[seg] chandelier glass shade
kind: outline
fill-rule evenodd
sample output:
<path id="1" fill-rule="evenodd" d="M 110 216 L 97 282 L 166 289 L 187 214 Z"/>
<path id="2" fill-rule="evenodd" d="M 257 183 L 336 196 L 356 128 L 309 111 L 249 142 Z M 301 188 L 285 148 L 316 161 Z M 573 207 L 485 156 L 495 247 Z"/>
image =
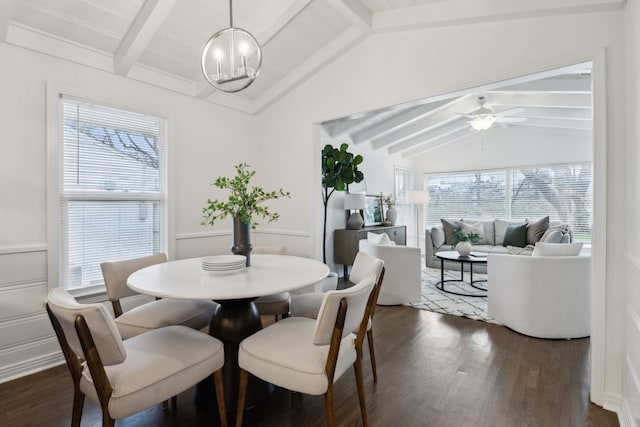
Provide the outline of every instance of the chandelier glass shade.
<path id="1" fill-rule="evenodd" d="M 492 114 L 478 114 L 468 123 L 476 130 L 485 130 L 489 129 L 496 120 L 496 116 Z"/>
<path id="2" fill-rule="evenodd" d="M 252 84 L 259 73 L 262 62 L 262 53 L 258 41 L 248 32 L 242 29 L 233 27 L 232 4 L 230 0 L 230 26 L 215 33 L 207 42 L 202 50 L 201 66 L 205 79 L 213 86 L 221 91 L 231 93 L 240 91 Z"/>

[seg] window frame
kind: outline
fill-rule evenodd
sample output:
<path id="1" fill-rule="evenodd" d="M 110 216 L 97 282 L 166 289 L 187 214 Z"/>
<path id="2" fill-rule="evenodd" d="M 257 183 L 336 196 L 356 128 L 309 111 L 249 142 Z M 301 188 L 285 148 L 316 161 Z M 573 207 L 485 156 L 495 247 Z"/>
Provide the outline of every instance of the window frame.
<path id="1" fill-rule="evenodd" d="M 423 173 L 422 187 L 428 190 L 428 183 L 429 177 L 438 176 L 454 176 L 478 174 L 504 173 L 505 209 L 506 215 L 505 220 L 510 221 L 518 221 L 518 219 L 513 219 L 512 205 L 513 193 L 513 174 L 515 170 L 538 168 L 547 168 L 551 169 L 564 166 L 571 166 L 571 167 L 588 165 L 591 170 L 591 180 L 590 184 L 591 188 L 590 197 L 591 199 L 589 205 L 591 207 L 590 216 L 591 221 L 590 226 L 590 235 L 593 236 L 594 222 L 593 218 L 594 214 L 593 200 L 594 196 L 594 178 L 593 174 L 594 166 L 594 161 L 583 161 L 579 162 L 569 162 L 507 167 L 477 170 L 464 170 L 466 171 Z M 585 245 L 590 246 L 592 242 L 592 237 L 587 241 L 583 241 Z M 434 226 L 435 222 L 428 225 L 425 211 L 425 226 Z M 470 217 L 475 219 L 476 215 L 470 215 Z M 458 214 L 452 214 L 454 217 Z M 536 218 L 528 218 L 535 220 Z"/>
<path id="2" fill-rule="evenodd" d="M 63 195 L 64 191 L 60 188 L 61 164 L 62 147 L 60 121 L 60 98 L 64 97 L 107 107 L 153 116 L 164 120 L 165 124 L 164 158 L 159 159 L 164 172 L 161 174 L 160 189 L 161 204 L 159 210 L 159 237 L 160 251 L 168 254 L 171 260 L 174 250 L 175 234 L 171 219 L 174 215 L 172 200 L 173 153 L 172 146 L 172 115 L 164 112 L 156 111 L 130 100 L 114 99 L 105 94 L 89 93 L 78 89 L 47 82 L 46 91 L 47 196 L 47 280 L 49 289 L 61 286 L 61 262 L 66 258 L 63 251 L 67 245 L 61 230 L 61 217 L 62 199 L 77 200 L 72 197 Z M 73 296 L 89 296 L 106 292 L 104 284 L 69 290 Z M 75 195 L 83 196 L 83 200 L 125 200 L 115 195 L 103 194 L 93 194 L 87 191 L 78 191 Z M 135 194 L 127 200 L 150 200 L 147 195 Z M 154 194 L 153 200 L 157 200 Z"/>

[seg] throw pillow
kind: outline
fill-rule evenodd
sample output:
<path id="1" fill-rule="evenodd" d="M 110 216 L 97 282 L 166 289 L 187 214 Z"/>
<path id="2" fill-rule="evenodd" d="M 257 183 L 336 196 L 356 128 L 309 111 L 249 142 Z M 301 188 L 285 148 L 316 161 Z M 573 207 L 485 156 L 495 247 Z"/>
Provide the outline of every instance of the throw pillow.
<path id="1" fill-rule="evenodd" d="M 506 229 L 503 242 L 503 246 L 508 246 L 525 247 L 527 243 L 527 224 L 522 224 L 520 225 L 509 225 Z"/>
<path id="2" fill-rule="evenodd" d="M 551 243 L 537 242 L 534 249 L 532 256 L 578 256 L 582 250 L 583 242 L 562 244 L 558 243 Z"/>
<path id="3" fill-rule="evenodd" d="M 445 235 L 444 231 L 442 227 L 433 227 L 431 230 L 431 237 L 433 245 L 436 248 L 440 248 L 441 246 L 445 244 Z"/>
<path id="4" fill-rule="evenodd" d="M 451 244 L 453 240 L 453 236 L 452 233 L 453 229 L 461 228 L 460 227 L 460 223 L 457 221 L 450 221 L 445 219 L 441 219 L 441 221 L 445 235 L 445 244 Z"/>
<path id="5" fill-rule="evenodd" d="M 563 232 L 559 230 L 552 230 L 550 231 L 545 233 L 541 239 L 540 242 L 547 243 L 561 243 L 561 241 L 563 237 Z"/>
<path id="6" fill-rule="evenodd" d="M 468 234 L 472 233 L 477 234 L 479 239 L 477 244 L 487 244 L 486 240 L 484 236 L 485 235 L 483 225 L 481 222 L 478 222 L 473 224 L 462 222 L 461 221 L 460 226 L 461 230 Z"/>
<path id="7" fill-rule="evenodd" d="M 377 233 L 367 232 L 367 239 L 370 243 L 380 245 L 390 245 L 391 242 L 389 236 L 385 233 Z"/>
<path id="8" fill-rule="evenodd" d="M 522 222 L 509 222 L 504 220 L 496 219 L 494 223 L 495 231 L 495 236 L 494 245 L 503 246 L 505 234 L 506 230 L 509 225 L 522 225 L 526 223 Z"/>
<path id="9" fill-rule="evenodd" d="M 549 227 L 549 216 L 547 216 L 533 223 L 529 223 L 527 227 L 527 244 L 532 244 L 532 245 L 541 240 L 542 237 L 546 231 Z"/>

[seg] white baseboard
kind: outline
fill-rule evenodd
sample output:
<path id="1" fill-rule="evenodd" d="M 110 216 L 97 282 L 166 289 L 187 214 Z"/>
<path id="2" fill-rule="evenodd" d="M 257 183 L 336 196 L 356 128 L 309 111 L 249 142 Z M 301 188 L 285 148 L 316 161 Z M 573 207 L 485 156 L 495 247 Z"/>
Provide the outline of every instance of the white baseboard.
<path id="1" fill-rule="evenodd" d="M 618 419 L 621 427 L 640 427 L 635 421 L 632 413 L 627 401 L 625 400 L 622 405 L 621 411 L 618 414 Z"/>
<path id="2" fill-rule="evenodd" d="M 605 393 L 602 407 L 607 410 L 618 413 L 620 413 L 622 406 L 623 401 L 623 397 L 620 393 L 606 392 Z"/>
<path id="3" fill-rule="evenodd" d="M 65 363 L 63 355 L 61 351 L 57 352 L 35 357 L 9 366 L 4 366 L 0 368 L 0 384 L 22 377 L 48 369 Z"/>

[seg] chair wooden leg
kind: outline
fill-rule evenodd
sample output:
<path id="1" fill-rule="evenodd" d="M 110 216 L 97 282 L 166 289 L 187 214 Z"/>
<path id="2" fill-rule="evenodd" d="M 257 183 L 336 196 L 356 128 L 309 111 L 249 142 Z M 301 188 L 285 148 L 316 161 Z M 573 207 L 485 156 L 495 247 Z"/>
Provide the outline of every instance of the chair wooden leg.
<path id="1" fill-rule="evenodd" d="M 85 396 L 80 390 L 79 385 L 74 385 L 74 389 L 75 387 L 74 394 L 73 403 L 72 416 L 71 427 L 80 427 L 81 423 L 81 419 L 82 415 Z"/>
<path id="2" fill-rule="evenodd" d="M 367 330 L 367 338 L 370 356 L 371 363 L 374 382 L 377 382 L 377 373 L 375 356 L 373 338 L 372 329 Z"/>
<path id="3" fill-rule="evenodd" d="M 221 427 L 227 427 L 226 407 L 225 406 L 224 391 L 223 382 L 222 369 L 220 369 L 213 374 L 215 386 L 217 403 L 219 413 L 220 423 Z"/>
<path id="4" fill-rule="evenodd" d="M 367 427 L 368 423 L 366 409 L 366 404 L 364 388 L 364 384 L 362 370 L 362 360 L 360 355 L 356 360 L 354 367 L 356 376 L 357 388 L 359 397 L 361 413 L 362 414 L 363 426 Z"/>
<path id="5" fill-rule="evenodd" d="M 329 384 L 328 390 L 325 394 L 325 408 L 327 423 L 328 427 L 335 427 L 335 421 L 333 403 L 333 384 Z"/>
<path id="6" fill-rule="evenodd" d="M 103 421 L 102 423 L 103 427 L 115 427 L 115 420 L 108 414 L 108 410 L 105 411 L 103 408 Z"/>
<path id="7" fill-rule="evenodd" d="M 248 372 L 241 368 L 240 367 L 239 390 L 238 399 L 238 403 L 236 415 L 236 427 L 241 427 L 243 417 L 245 400 L 246 396 L 246 392 L 248 380 Z"/>

